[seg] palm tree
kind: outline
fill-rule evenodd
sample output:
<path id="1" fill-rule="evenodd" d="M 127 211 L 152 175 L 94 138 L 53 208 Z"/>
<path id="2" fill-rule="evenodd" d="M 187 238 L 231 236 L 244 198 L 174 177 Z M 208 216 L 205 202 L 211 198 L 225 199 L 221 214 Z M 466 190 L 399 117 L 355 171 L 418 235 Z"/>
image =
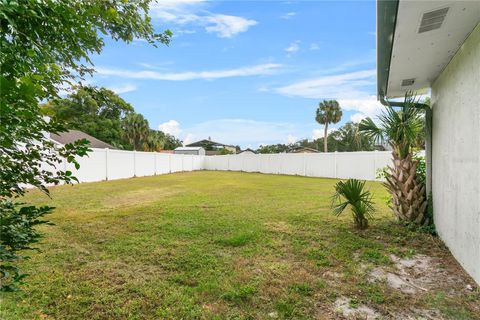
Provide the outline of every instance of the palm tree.
<path id="1" fill-rule="evenodd" d="M 316 115 L 315 120 L 320 124 L 324 124 L 324 152 L 328 152 L 328 145 L 327 141 L 328 137 L 328 125 L 331 123 L 338 123 L 341 119 L 342 115 L 342 111 L 339 104 L 336 100 L 325 100 L 320 103 L 316 111 Z"/>
<path id="2" fill-rule="evenodd" d="M 416 97 L 407 92 L 405 99 L 404 106 L 398 109 L 388 105 L 386 109 L 378 118 L 380 125 L 378 126 L 371 118 L 367 118 L 362 121 L 359 126 L 359 131 L 378 142 L 384 143 L 385 142 L 389 143 L 392 148 L 393 160 L 393 167 L 388 167 L 386 177 L 385 185 L 392 197 L 392 208 L 396 217 L 402 221 L 413 222 L 418 224 L 422 224 L 427 221 L 425 215 L 427 204 L 425 185 L 417 176 L 416 172 L 418 164 L 417 160 L 412 159 L 413 149 L 416 145 L 418 138 L 424 128 L 422 110 L 415 107 L 416 101 Z"/>
<path id="3" fill-rule="evenodd" d="M 148 136 L 149 132 L 149 125 L 147 120 L 140 114 L 135 113 L 131 113 L 126 116 L 123 121 L 123 125 L 125 137 L 132 146 L 134 150 L 143 150 L 143 146 Z"/>
<path id="4" fill-rule="evenodd" d="M 372 199 L 372 195 L 369 190 L 364 191 L 365 181 L 362 181 L 354 179 L 349 179 L 346 181 L 339 181 L 335 187 L 335 193 L 332 199 L 332 205 L 335 215 L 339 216 L 349 205 L 353 215 L 355 227 L 359 229 L 366 229 L 368 226 L 368 217 L 375 211 Z"/>
<path id="5" fill-rule="evenodd" d="M 155 152 L 163 149 L 165 144 L 165 139 L 166 141 L 165 135 L 163 132 L 151 129 L 150 128 L 148 135 L 145 140 L 143 146 L 145 151 L 150 151 Z"/>

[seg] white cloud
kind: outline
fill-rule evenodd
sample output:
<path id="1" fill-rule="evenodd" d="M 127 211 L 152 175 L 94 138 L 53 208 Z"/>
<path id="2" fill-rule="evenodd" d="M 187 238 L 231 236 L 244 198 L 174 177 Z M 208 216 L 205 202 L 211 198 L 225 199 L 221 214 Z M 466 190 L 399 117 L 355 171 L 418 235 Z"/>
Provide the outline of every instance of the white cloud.
<path id="1" fill-rule="evenodd" d="M 295 12 L 289 12 L 281 16 L 282 19 L 288 20 L 292 18 L 298 14 Z"/>
<path id="2" fill-rule="evenodd" d="M 379 114 L 383 108 L 380 102 L 378 102 L 375 96 L 368 93 L 365 87 L 375 85 L 376 70 L 364 70 L 355 72 L 326 76 L 297 82 L 286 86 L 273 89 L 278 93 L 286 96 L 310 98 L 315 99 L 337 99 L 342 109 L 352 111 L 357 111 L 358 114 L 351 118 L 357 120 L 361 117 L 374 117 Z"/>
<path id="3" fill-rule="evenodd" d="M 110 90 L 116 93 L 116 94 L 120 94 L 130 92 L 137 90 L 137 86 L 136 86 L 132 84 L 125 84 L 125 85 L 109 87 L 106 87 Z"/>
<path id="4" fill-rule="evenodd" d="M 96 68 L 97 73 L 101 75 L 113 76 L 125 78 L 140 79 L 162 80 L 171 81 L 182 81 L 202 79 L 210 80 L 214 79 L 236 77 L 263 75 L 271 74 L 277 71 L 281 66 L 280 64 L 268 63 L 266 64 L 262 64 L 237 68 L 220 70 L 206 71 L 194 71 L 171 73 L 165 73 L 156 71 L 146 70 L 137 71 L 117 69 L 102 67 Z"/>
<path id="5" fill-rule="evenodd" d="M 311 42 L 310 47 L 309 49 L 312 51 L 315 51 L 320 49 L 319 45 L 316 43 L 312 43 Z"/>
<path id="6" fill-rule="evenodd" d="M 293 42 L 284 50 L 287 52 L 287 56 L 289 57 L 293 55 L 294 54 L 299 51 L 300 47 L 300 42 L 301 41 L 297 40 Z"/>
<path id="7" fill-rule="evenodd" d="M 350 122 L 351 121 L 355 123 L 358 123 L 367 117 L 366 116 L 366 115 L 362 113 L 357 113 L 353 114 L 350 118 Z"/>
<path id="8" fill-rule="evenodd" d="M 380 113 L 384 108 L 381 103 L 377 100 L 375 96 L 363 96 L 365 97 L 360 97 L 356 99 L 340 99 L 339 103 L 342 109 L 347 110 L 355 111 L 359 111 L 359 114 L 355 115 L 354 114 L 355 118 L 352 116 L 351 120 L 354 121 L 354 119 L 358 120 L 360 118 L 360 114 L 365 118 L 366 117 L 374 117 Z"/>
<path id="9" fill-rule="evenodd" d="M 286 142 L 287 140 L 287 144 L 294 144 L 297 140 L 298 142 L 298 138 L 290 134 L 288 134 L 287 138 Z"/>
<path id="10" fill-rule="evenodd" d="M 318 99 L 326 98 L 343 99 L 349 99 L 353 97 L 365 96 L 365 92 L 358 88 L 362 86 L 376 84 L 375 80 L 376 70 L 366 70 L 349 73 L 325 76 L 313 79 L 306 80 L 298 82 L 282 87 L 276 89 L 276 92 L 288 96 L 293 96 Z"/>
<path id="11" fill-rule="evenodd" d="M 170 120 L 168 121 L 163 123 L 159 125 L 158 129 L 165 133 L 170 134 L 176 137 L 178 137 L 182 130 L 180 128 L 180 123 L 175 120 Z"/>
<path id="12" fill-rule="evenodd" d="M 205 19 L 209 22 L 213 24 L 205 27 L 206 31 L 210 33 L 216 33 L 219 37 L 224 38 L 230 38 L 239 33 L 245 32 L 252 26 L 253 26 L 259 23 L 254 20 L 247 19 L 242 17 L 227 15 L 219 14 L 215 14 L 206 17 Z"/>
<path id="13" fill-rule="evenodd" d="M 257 21 L 238 16 L 214 13 L 209 12 L 201 8 L 209 1 L 197 0 L 181 0 L 177 1 L 169 0 L 162 0 L 150 5 L 150 13 L 152 17 L 165 21 L 181 25 L 189 24 L 193 26 L 203 27 L 208 33 L 214 33 L 221 38 L 230 38 L 240 33 L 245 32 L 251 27 L 259 23 Z"/>
<path id="14" fill-rule="evenodd" d="M 200 139 L 196 139 L 195 135 L 194 135 L 190 133 L 188 133 L 184 138 L 183 140 L 183 144 L 184 146 L 194 142 Z"/>
<path id="15" fill-rule="evenodd" d="M 324 135 L 324 130 L 320 129 L 313 129 L 312 132 L 312 139 L 315 140 L 323 137 Z"/>

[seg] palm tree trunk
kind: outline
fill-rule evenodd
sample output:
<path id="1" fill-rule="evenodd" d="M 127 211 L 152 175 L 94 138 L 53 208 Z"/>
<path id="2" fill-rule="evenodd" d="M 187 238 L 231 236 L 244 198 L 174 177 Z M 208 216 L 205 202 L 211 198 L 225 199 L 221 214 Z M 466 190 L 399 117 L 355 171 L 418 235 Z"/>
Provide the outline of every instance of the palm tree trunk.
<path id="1" fill-rule="evenodd" d="M 403 159 L 399 156 L 397 152 L 393 150 L 393 167 L 388 167 L 389 171 L 384 184 L 388 190 L 392 197 L 392 208 L 397 219 L 401 221 L 412 222 L 419 224 L 423 224 L 426 219 L 426 213 L 427 201 L 425 184 L 418 181 L 416 177 L 416 169 L 419 161 L 412 160 L 411 153 Z"/>
<path id="2" fill-rule="evenodd" d="M 324 132 L 324 151 L 325 153 L 328 152 L 328 147 L 327 138 L 328 138 L 327 134 L 328 122 L 325 123 Z"/>

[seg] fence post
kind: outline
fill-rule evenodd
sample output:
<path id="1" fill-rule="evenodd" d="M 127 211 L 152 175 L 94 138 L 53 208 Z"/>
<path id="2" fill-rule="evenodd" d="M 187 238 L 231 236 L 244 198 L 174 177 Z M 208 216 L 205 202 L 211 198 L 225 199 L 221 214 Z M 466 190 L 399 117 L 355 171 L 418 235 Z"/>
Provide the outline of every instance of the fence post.
<path id="1" fill-rule="evenodd" d="M 337 151 L 335 151 L 334 154 L 334 178 L 337 178 Z"/>
<path id="2" fill-rule="evenodd" d="M 375 150 L 374 153 L 373 165 L 374 169 L 373 176 L 373 180 L 377 180 L 376 176 L 377 166 L 377 152 L 379 151 Z"/>
<path id="3" fill-rule="evenodd" d="M 107 148 L 105 148 L 105 180 L 109 181 L 108 180 L 108 169 L 109 153 L 109 149 Z"/>
<path id="4" fill-rule="evenodd" d="M 136 150 L 134 150 L 133 153 L 133 159 L 134 175 L 132 176 L 136 177 Z"/>
<path id="5" fill-rule="evenodd" d="M 306 153 L 303 153 L 303 176 L 306 176 Z"/>
<path id="6" fill-rule="evenodd" d="M 171 161 L 172 157 L 172 154 L 168 154 L 169 164 L 168 163 L 169 168 L 167 169 L 169 169 L 169 173 L 172 173 L 172 168 L 170 167 L 172 167 L 171 163 L 172 159 Z"/>

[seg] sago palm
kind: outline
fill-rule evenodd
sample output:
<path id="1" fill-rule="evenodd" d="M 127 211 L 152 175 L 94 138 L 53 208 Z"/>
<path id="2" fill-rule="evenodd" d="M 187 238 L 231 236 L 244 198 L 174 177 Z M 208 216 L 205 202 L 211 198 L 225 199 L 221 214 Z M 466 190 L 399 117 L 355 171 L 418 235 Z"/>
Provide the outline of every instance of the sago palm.
<path id="1" fill-rule="evenodd" d="M 359 131 L 381 143 L 388 142 L 392 148 L 393 160 L 393 167 L 388 167 L 385 185 L 392 197 L 392 208 L 396 217 L 400 220 L 421 224 L 425 222 L 425 215 L 427 204 L 425 185 L 416 175 L 418 161 L 412 159 L 413 147 L 415 147 L 419 136 L 424 128 L 422 110 L 415 107 L 416 98 L 410 94 L 406 94 L 404 106 L 396 109 L 391 106 L 387 106 L 385 110 L 378 118 L 379 125 L 369 118 L 363 120 L 359 126 Z"/>
<path id="2" fill-rule="evenodd" d="M 359 229 L 366 229 L 368 226 L 368 218 L 375 210 L 373 204 L 371 191 L 367 190 L 363 190 L 366 182 L 354 179 L 349 179 L 346 181 L 339 181 L 335 187 L 335 193 L 332 199 L 332 207 L 335 215 L 339 216 L 346 208 L 350 206 L 353 215 L 355 227 Z"/>
<path id="3" fill-rule="evenodd" d="M 320 103 L 316 111 L 316 115 L 315 120 L 320 124 L 324 124 L 324 152 L 328 152 L 328 125 L 331 123 L 337 123 L 341 120 L 342 116 L 342 111 L 339 104 L 336 100 L 325 100 Z"/>

